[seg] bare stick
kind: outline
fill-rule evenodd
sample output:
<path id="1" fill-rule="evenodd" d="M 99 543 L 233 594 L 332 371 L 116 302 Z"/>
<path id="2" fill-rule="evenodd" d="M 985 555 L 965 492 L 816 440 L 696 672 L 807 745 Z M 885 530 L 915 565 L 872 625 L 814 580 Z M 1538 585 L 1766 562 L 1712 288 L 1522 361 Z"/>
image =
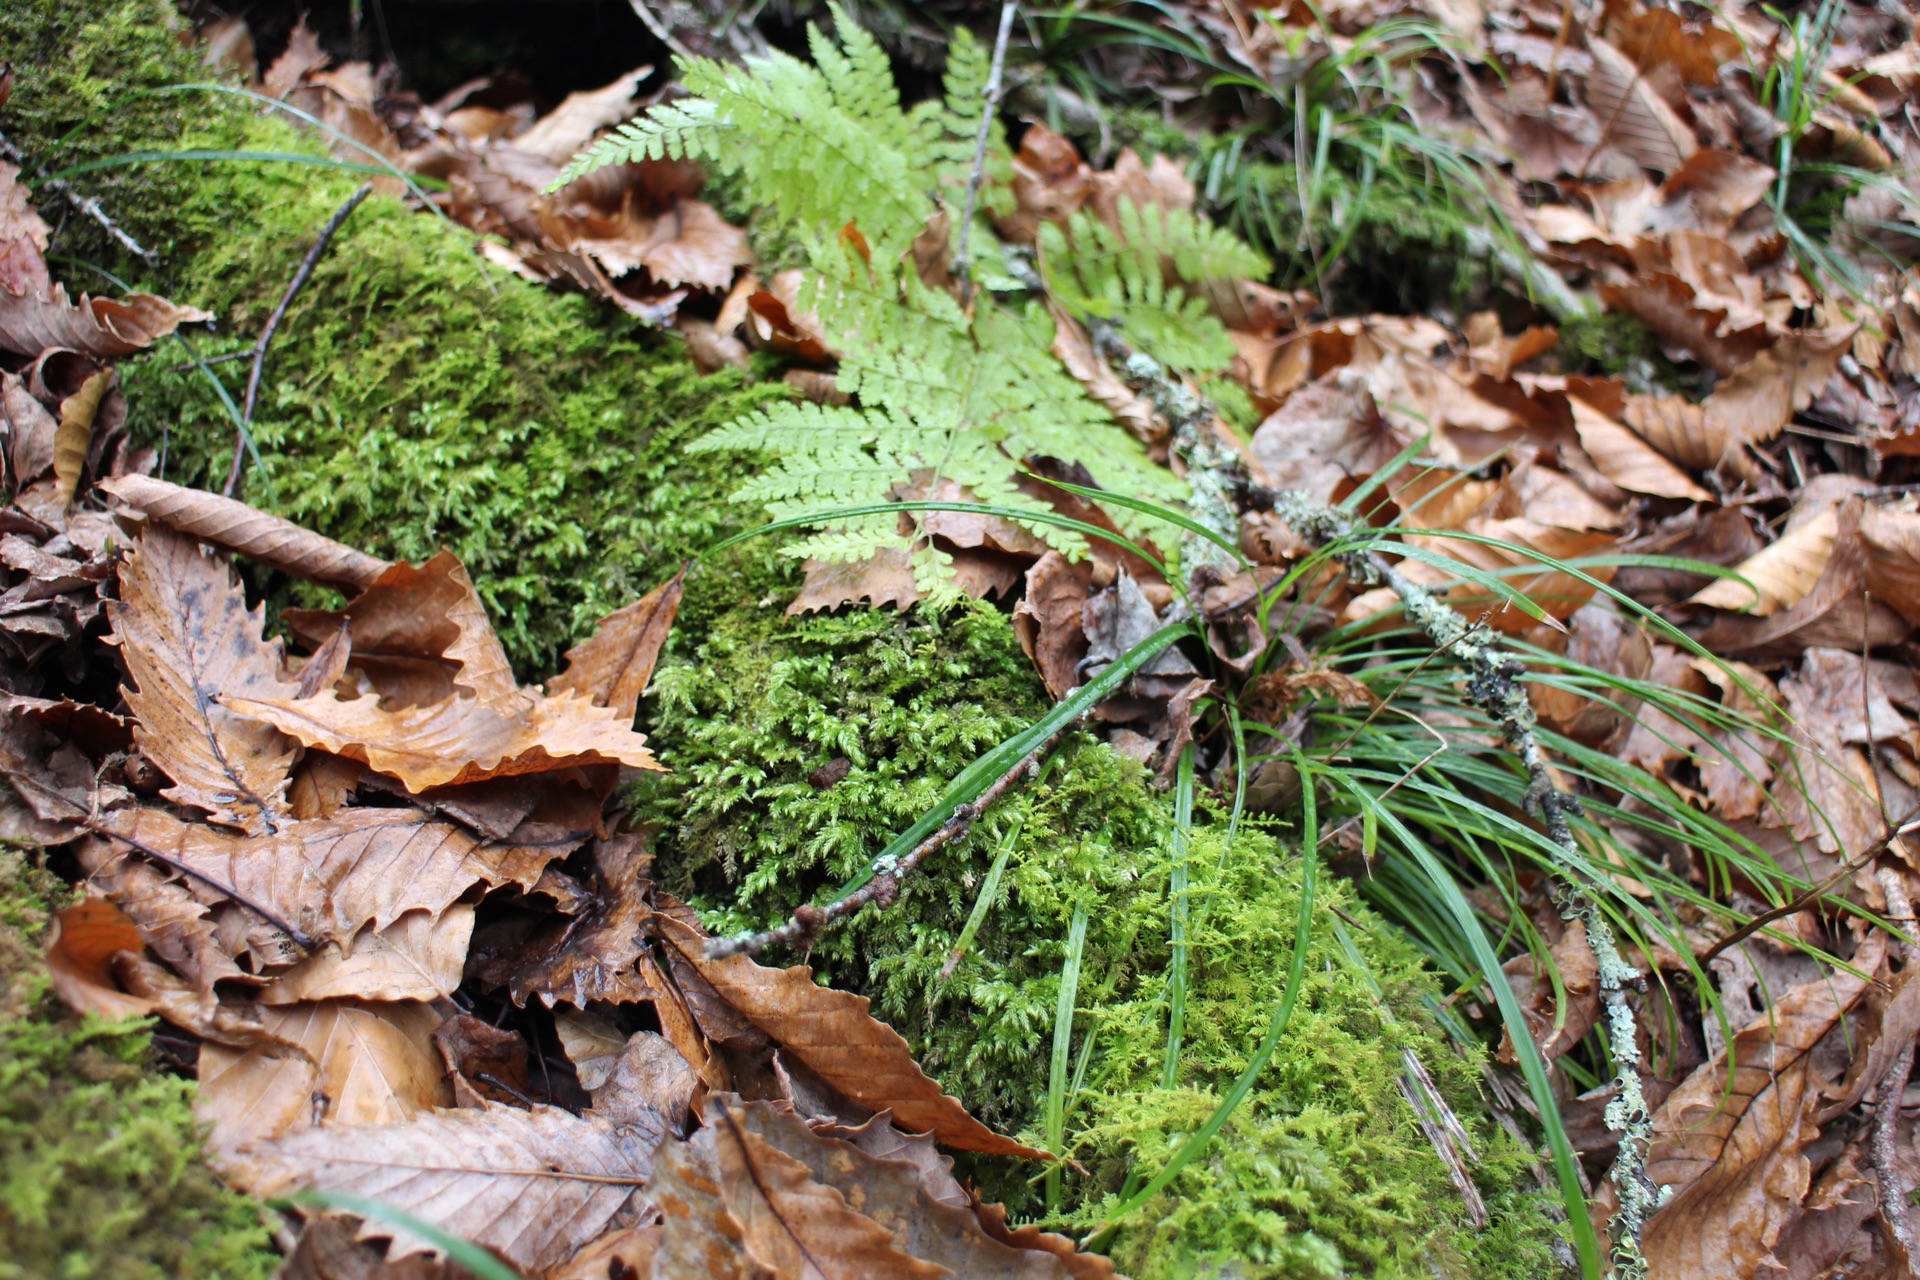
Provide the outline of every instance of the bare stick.
<path id="1" fill-rule="evenodd" d="M 95 198 L 82 196 L 63 180 L 41 177 L 42 185 L 59 195 L 71 206 L 101 227 L 109 237 L 134 256 L 141 259 L 150 267 L 156 268 L 160 265 L 158 256 L 141 245 L 114 222 Z M 11 142 L 0 136 L 0 154 L 16 165 L 24 169 L 27 163 L 25 155 Z M 36 170 L 36 176 L 44 175 L 45 169 Z"/>
<path id="2" fill-rule="evenodd" d="M 1898 1156 L 1898 1123 L 1902 1099 L 1914 1065 L 1915 1047 L 1910 1042 L 1896 1058 L 1878 1084 L 1878 1098 L 1874 1112 L 1874 1127 L 1870 1145 L 1870 1159 L 1879 1183 L 1881 1215 L 1908 1260 L 1908 1274 L 1920 1257 L 1920 1247 L 1907 1212 L 1913 1188 L 1902 1172 Z M 1883 865 L 1875 875 L 1887 899 L 1887 918 L 1899 929 L 1899 950 L 1907 963 L 1913 963 L 1917 946 L 1911 939 L 1915 922 L 1914 907 L 1897 870 Z"/>
<path id="3" fill-rule="evenodd" d="M 1004 0 L 988 80 L 983 93 L 985 100 L 976 140 L 975 154 L 967 188 L 956 258 L 956 270 L 960 283 L 960 299 L 963 307 L 969 304 L 971 295 L 968 250 L 971 229 L 984 176 L 985 163 L 992 122 L 1002 95 L 1004 60 L 1017 7 L 1017 0 Z"/>
<path id="4" fill-rule="evenodd" d="M 350 214 L 373 191 L 371 182 L 361 185 L 333 215 L 322 229 L 316 242 L 303 261 L 280 301 L 270 316 L 256 344 L 238 426 L 230 470 L 222 491 L 224 497 L 233 497 L 239 485 L 250 428 L 269 345 L 292 303 L 310 278 L 333 237 Z"/>
<path id="5" fill-rule="evenodd" d="M 890 866 L 875 862 L 873 876 L 863 886 L 823 906 L 803 905 L 795 909 L 787 923 L 770 930 L 708 940 L 707 955 L 715 960 L 741 954 L 753 955 L 774 944 L 808 944 L 828 926 L 871 903 L 885 909 L 895 900 L 904 881 L 932 854 L 963 839 L 976 821 L 1023 780 L 1039 776 L 1041 759 L 1078 723 L 1077 719 L 1064 726 L 987 787 L 976 800 L 958 806 L 942 826 L 907 853 L 889 861 Z"/>
<path id="6" fill-rule="evenodd" d="M 651 33 L 665 45 L 680 60 L 692 61 L 696 56 L 653 11 L 652 6 L 644 0 L 629 0 L 631 8 Z"/>

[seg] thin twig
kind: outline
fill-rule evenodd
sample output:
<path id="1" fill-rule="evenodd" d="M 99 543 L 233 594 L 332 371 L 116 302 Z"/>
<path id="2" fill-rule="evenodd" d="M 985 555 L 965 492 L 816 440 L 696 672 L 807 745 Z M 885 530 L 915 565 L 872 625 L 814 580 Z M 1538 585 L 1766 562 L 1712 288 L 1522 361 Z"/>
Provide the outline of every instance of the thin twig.
<path id="1" fill-rule="evenodd" d="M 1878 1083 L 1878 1097 L 1874 1112 L 1874 1127 L 1869 1149 L 1871 1163 L 1879 1183 L 1881 1215 L 1906 1257 L 1907 1274 L 1912 1275 L 1920 1249 L 1908 1212 L 1913 1187 L 1903 1173 L 1898 1156 L 1898 1124 L 1902 1099 L 1914 1065 L 1915 1045 L 1907 1044 Z M 1897 869 L 1883 865 L 1875 875 L 1887 899 L 1887 918 L 1898 928 L 1898 947 L 1907 965 L 1915 960 L 1916 945 L 1912 940 L 1915 910 Z"/>
<path id="2" fill-rule="evenodd" d="M 992 123 L 1002 94 L 1004 61 L 1017 6 L 1016 0 L 1004 0 L 988 80 L 983 92 L 984 104 L 976 140 L 975 154 L 967 188 L 956 256 L 956 272 L 960 285 L 960 300 L 963 308 L 971 302 L 971 284 L 968 251 L 971 230 L 984 177 L 986 158 Z"/>
<path id="3" fill-rule="evenodd" d="M 755 954 L 774 944 L 809 944 L 826 927 L 871 903 L 884 909 L 895 900 L 904 882 L 928 856 L 963 839 L 977 820 L 1024 779 L 1038 777 L 1043 758 L 1078 722 L 1078 717 L 1057 731 L 993 782 L 974 801 L 957 806 L 942 826 L 905 854 L 885 865 L 876 861 L 871 878 L 859 888 L 823 906 L 803 905 L 795 909 L 787 923 L 770 930 L 708 941 L 708 958 Z"/>
<path id="4" fill-rule="evenodd" d="M 160 264 L 158 256 L 144 247 L 114 222 L 95 198 L 82 196 L 63 180 L 44 176 L 44 167 L 35 171 L 45 188 L 61 196 L 68 204 L 100 226 L 109 237 L 134 256 L 145 262 L 149 267 L 157 269 Z M 28 163 L 24 153 L 0 134 L 0 154 L 23 170 Z"/>
<path id="5" fill-rule="evenodd" d="M 239 485 L 249 432 L 269 346 L 289 307 L 310 278 L 333 237 L 350 214 L 373 191 L 372 182 L 361 185 L 336 211 L 322 229 L 316 242 L 304 259 L 280 301 L 270 316 L 256 344 L 236 435 L 230 470 L 222 492 L 225 497 L 233 497 Z"/>
<path id="6" fill-rule="evenodd" d="M 658 39 L 678 58 L 685 61 L 693 61 L 697 55 L 675 36 L 672 31 L 653 11 L 651 5 L 644 0 L 629 0 L 630 7 L 652 34 Z"/>

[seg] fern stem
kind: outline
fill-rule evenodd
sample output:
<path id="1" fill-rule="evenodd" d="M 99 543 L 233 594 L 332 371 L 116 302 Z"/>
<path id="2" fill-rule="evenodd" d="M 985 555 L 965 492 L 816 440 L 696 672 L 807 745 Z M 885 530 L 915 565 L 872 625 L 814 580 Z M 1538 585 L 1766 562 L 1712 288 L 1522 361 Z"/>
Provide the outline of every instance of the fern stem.
<path id="1" fill-rule="evenodd" d="M 992 123 L 1003 91 L 1003 74 L 1005 57 L 1018 0 L 1004 0 L 988 80 L 983 91 L 984 104 L 976 140 L 974 156 L 965 198 L 956 257 L 956 274 L 959 281 L 961 306 L 969 305 L 971 297 L 968 250 L 970 235 L 984 178 L 986 158 Z"/>

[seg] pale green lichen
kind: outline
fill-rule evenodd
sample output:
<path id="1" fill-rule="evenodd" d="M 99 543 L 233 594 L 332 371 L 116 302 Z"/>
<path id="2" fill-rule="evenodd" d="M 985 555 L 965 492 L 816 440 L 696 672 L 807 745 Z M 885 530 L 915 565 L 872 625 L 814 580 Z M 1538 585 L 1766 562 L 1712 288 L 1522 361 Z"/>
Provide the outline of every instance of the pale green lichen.
<path id="1" fill-rule="evenodd" d="M 204 1162 L 192 1106 L 194 1086 L 153 1066 L 147 1024 L 74 1016 L 53 997 L 42 959 L 52 911 L 75 897 L 72 890 L 17 849 L 0 847 L 0 1280 L 264 1280 L 278 1264 L 258 1204 L 226 1189 Z"/>
<path id="2" fill-rule="evenodd" d="M 1067 1147 L 1089 1176 L 1067 1179 L 1062 1222 L 1095 1225 L 1135 1164 L 1152 1171 L 1211 1113 L 1259 1039 L 1284 975 L 1298 906 L 1297 859 L 1280 833 L 1245 828 L 1227 849 L 1221 821 L 1202 821 L 1189 851 L 1192 974 L 1186 1044 L 1173 1088 L 1164 1088 L 1171 812 L 1134 765 L 1082 734 L 1063 742 L 1041 778 L 1008 795 L 959 845 L 935 855 L 886 910 L 870 909 L 821 937 L 807 959 L 827 978 L 873 996 L 878 1014 L 906 1033 L 930 1072 L 989 1119 L 1038 1141 L 1049 1075 L 1048 1052 L 1072 917 L 1083 908 L 1088 922 L 1072 1047 L 1075 1063 L 1092 1035 L 1084 1086 L 1067 1103 Z M 1416 951 L 1337 885 L 1322 908 L 1366 921 L 1363 948 L 1387 1010 L 1321 926 L 1312 935 L 1307 988 L 1280 1052 L 1212 1149 L 1128 1222 L 1113 1244 L 1117 1261 L 1134 1276 L 1533 1276 L 1551 1272 L 1551 1233 L 1536 1195 L 1518 1190 L 1531 1160 L 1483 1120 L 1476 1055 L 1445 1040 L 1421 1006 L 1431 988 Z M 876 613 L 788 621 L 754 605 L 709 613 L 710 625 L 667 657 L 646 720 L 675 774 L 645 779 L 631 798 L 641 816 L 663 825 L 655 848 L 669 887 L 690 895 L 715 931 L 763 927 L 864 869 L 888 838 L 930 806 L 948 776 L 1045 710 L 1044 696 L 1001 613 L 981 606 L 933 620 Z M 1496 1215 L 1485 1233 L 1468 1227 L 1462 1202 L 1397 1087 L 1401 1049 L 1414 1050 L 1484 1145 L 1476 1175 Z M 994 901 L 957 970 L 940 977 L 997 853 L 1010 855 Z M 1026 1213 L 1043 1211 L 1032 1188 L 989 1161 L 972 1172 Z M 844 778 L 820 788 L 808 778 L 839 756 L 849 761 Z M 688 603 L 732 587 L 693 583 Z"/>

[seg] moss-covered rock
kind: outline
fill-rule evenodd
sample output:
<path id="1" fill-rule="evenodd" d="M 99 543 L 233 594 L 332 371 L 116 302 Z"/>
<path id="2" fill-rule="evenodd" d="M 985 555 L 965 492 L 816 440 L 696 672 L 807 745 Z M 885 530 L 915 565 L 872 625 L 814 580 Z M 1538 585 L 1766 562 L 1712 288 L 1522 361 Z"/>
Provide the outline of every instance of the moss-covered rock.
<path id="1" fill-rule="evenodd" d="M 377 194 L 350 217 L 284 321 L 273 346 L 253 431 L 267 474 L 248 476 L 249 499 L 349 543 L 386 556 L 422 559 L 443 544 L 460 554 L 488 601 L 510 652 L 526 671 L 541 671 L 599 615 L 632 599 L 748 515 L 726 501 L 731 460 L 686 456 L 684 444 L 783 389 L 695 371 L 679 344 L 590 299 L 535 287 L 484 262 L 467 233 Z M 0 7 L 0 44 L 16 64 L 16 90 L 0 117 L 5 134 L 50 172 L 135 153 L 180 151 L 270 153 L 325 161 L 319 141 L 233 95 L 170 90 L 210 75 L 177 39 L 178 17 L 164 0 L 26 0 Z M 62 217 L 56 250 L 114 264 L 115 272 L 217 313 L 218 335 L 189 339 L 200 359 L 249 349 L 317 233 L 362 175 L 278 160 L 152 160 L 87 171 L 80 179 L 130 234 L 166 258 L 160 273 L 119 255 L 84 218 Z M 135 433 L 164 452 L 167 478 L 219 487 L 232 450 L 233 425 L 209 377 L 240 401 L 247 360 L 192 367 L 186 347 L 171 342 L 128 368 L 128 396 Z"/>
<path id="2" fill-rule="evenodd" d="M 16 849 L 0 847 L 0 1280 L 264 1280 L 278 1264 L 258 1204 L 230 1191 L 204 1163 L 192 1107 L 193 1084 L 155 1069 L 147 1024 L 74 1017 L 52 996 L 42 958 L 53 911 L 74 898 L 74 891 Z"/>
<path id="3" fill-rule="evenodd" d="M 354 213 L 276 338 L 255 431 L 268 475 L 248 480 L 252 499 L 381 554 L 419 556 L 444 542 L 464 557 L 521 666 L 538 671 L 595 615 L 649 587 L 672 563 L 753 516 L 726 502 L 732 462 L 681 445 L 776 390 L 693 373 L 675 346 L 590 302 L 533 288 L 480 263 L 464 234 L 379 196 Z M 1185 1050 L 1164 1085 L 1172 841 L 1169 806 L 1124 759 L 1084 737 L 910 884 L 897 903 L 823 939 L 813 958 L 828 979 L 871 995 L 947 1087 L 997 1122 L 1042 1139 L 1056 1004 L 1074 919 L 1085 916 L 1084 963 L 1068 1050 L 1065 1144 L 1088 1171 L 1064 1177 L 1057 1203 L 1023 1181 L 1028 1172 L 979 1162 L 971 1172 L 1022 1211 L 1089 1226 L 1114 1202 L 1131 1170 L 1156 1168 L 1214 1108 L 1262 1035 L 1283 979 L 1298 905 L 1298 859 L 1284 832 L 1244 829 L 1228 848 L 1219 823 L 1204 818 L 1187 855 L 1194 930 Z M 658 867 L 721 928 L 763 924 L 854 873 L 980 752 L 1041 712 L 1044 696 L 1000 613 L 982 606 L 936 618 L 868 612 L 793 622 L 778 613 L 793 565 L 745 547 L 694 574 L 646 725 L 675 775 L 646 781 L 630 799 L 661 831 Z M 1483 1118 L 1474 1055 L 1443 1039 L 1422 1006 L 1432 989 L 1416 954 L 1339 886 L 1327 886 L 1308 955 L 1309 984 L 1279 1053 L 1210 1151 L 1124 1226 L 1113 1247 L 1135 1276 L 1543 1275 L 1551 1230 L 1522 1185 L 1523 1155 Z M 177 45 L 163 0 L 24 0 L 0 9 L 0 37 L 20 71 L 0 128 L 52 168 L 143 150 L 268 150 L 320 157 L 317 143 L 230 97 L 151 93 L 207 74 Z M 321 167 L 220 160 L 146 164 L 81 173 L 128 230 L 168 256 L 155 276 L 69 219 L 65 247 L 222 315 L 221 336 L 195 340 L 200 358 L 248 347 L 319 226 L 360 179 Z M 223 475 L 232 434 L 205 377 L 175 346 L 134 365 L 127 381 L 137 429 L 166 451 L 173 478 L 207 481 Z M 1414 1051 L 1475 1133 L 1495 1225 L 1477 1234 L 1398 1088 L 1402 1049 Z M 941 972 L 1001 853 L 1006 865 L 966 954 L 948 977 Z M 1330 928 L 1335 908 L 1356 921 L 1363 974 Z M 245 362 L 210 366 L 237 400 Z"/>
<path id="4" fill-rule="evenodd" d="M 1299 904 L 1299 857 L 1286 832 L 1243 828 L 1229 847 L 1222 822 L 1202 820 L 1187 853 L 1192 963 L 1185 1044 L 1171 1084 L 1164 1086 L 1172 858 L 1171 808 L 1132 764 L 1086 736 L 1060 747 L 1041 778 L 1002 802 L 959 847 L 939 854 L 886 911 L 870 910 L 819 940 L 809 959 L 825 977 L 874 996 L 877 1012 L 907 1034 L 930 1072 L 992 1120 L 1042 1142 L 1058 993 L 1075 915 L 1085 913 L 1084 954 L 1067 1063 L 1082 1085 L 1065 1100 L 1066 1149 L 1088 1169 L 1053 1204 L 1007 1171 L 981 1164 L 973 1172 L 1022 1210 L 1096 1225 L 1133 1169 L 1156 1170 L 1213 1111 L 1263 1035 L 1284 981 Z M 1280 1050 L 1214 1146 L 1115 1238 L 1116 1257 L 1133 1275 L 1382 1276 L 1532 1276 L 1551 1272 L 1550 1235 L 1536 1198 L 1517 1192 L 1529 1159 L 1482 1117 L 1477 1055 L 1445 1040 L 1421 1003 L 1434 990 L 1416 952 L 1337 883 L 1324 885 L 1308 958 L 1308 984 Z M 871 613 L 793 621 L 738 595 L 657 677 L 649 726 L 675 774 L 644 780 L 631 798 L 642 815 L 660 824 L 659 863 L 717 930 L 764 926 L 862 870 L 890 837 L 931 806 L 948 777 L 1045 710 L 1044 695 L 1002 614 L 981 606 L 939 618 Z M 1399 1087 L 1405 1049 L 1427 1066 L 1483 1146 L 1477 1174 L 1496 1209 L 1496 1225 L 1478 1234 Z M 1002 854 L 1007 859 L 980 926 L 957 969 L 942 973 Z M 1362 973 L 1332 925 L 1353 919 Z"/>

